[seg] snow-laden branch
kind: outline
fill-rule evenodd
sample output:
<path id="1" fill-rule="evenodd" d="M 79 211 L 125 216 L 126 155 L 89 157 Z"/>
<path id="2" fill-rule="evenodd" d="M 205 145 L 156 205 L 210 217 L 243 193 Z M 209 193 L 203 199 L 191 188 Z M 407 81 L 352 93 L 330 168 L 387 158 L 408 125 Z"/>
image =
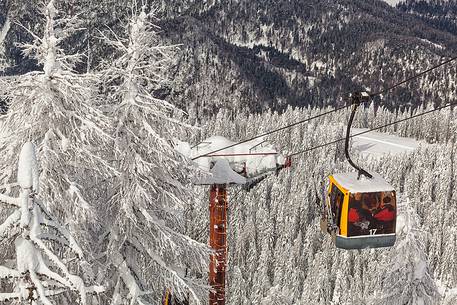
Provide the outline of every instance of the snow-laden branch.
<path id="1" fill-rule="evenodd" d="M 15 300 L 19 300 L 21 296 L 21 294 L 19 293 L 0 293 L 0 302 L 5 302 Z"/>
<path id="2" fill-rule="evenodd" d="M 53 305 L 47 297 L 43 286 L 41 282 L 34 271 L 32 270 L 30 270 L 29 275 L 30 273 L 30 278 L 32 282 L 35 287 L 41 302 L 45 305 Z"/>
<path id="3" fill-rule="evenodd" d="M 86 293 L 98 293 L 105 290 L 103 286 L 94 286 L 86 287 L 82 279 L 78 276 L 70 273 L 63 259 L 59 258 L 43 241 L 56 241 L 64 248 L 70 247 L 79 257 L 83 257 L 83 252 L 71 235 L 36 198 L 37 194 L 31 190 L 39 190 L 34 146 L 30 143 L 26 143 L 20 152 L 18 171 L 18 179 L 21 189 L 19 197 L 21 204 L 6 220 L 0 227 L 0 237 L 11 227 L 20 225 L 23 234 L 17 235 L 14 244 L 15 248 L 17 269 L 8 268 L 0 265 L 0 278 L 11 278 L 15 280 L 20 291 L 17 295 L 21 298 L 32 298 L 30 291 L 34 291 L 33 297 L 37 297 L 40 303 L 46 305 L 53 305 L 48 297 L 57 295 L 70 290 L 78 292 L 81 304 L 86 304 Z M 55 230 L 54 234 L 42 231 L 43 225 Z M 0 298 L 6 299 L 17 296 L 14 294 L 1 294 Z M 56 271 L 51 270 L 50 264 L 55 267 Z M 44 254 L 47 259 L 42 258 Z"/>
<path id="4" fill-rule="evenodd" d="M 193 298 L 196 302 L 196 304 L 201 304 L 200 299 L 198 296 L 197 292 L 191 287 L 188 284 L 176 271 L 168 266 L 160 257 L 157 253 L 154 253 L 152 249 L 144 247 L 143 244 L 138 241 L 134 239 L 133 239 L 135 242 L 135 246 L 139 249 L 140 249 L 142 253 L 148 253 L 148 255 L 153 261 L 170 275 L 171 275 L 172 280 L 173 279 L 177 282 L 178 286 L 187 287 L 187 289 L 191 294 Z"/>
<path id="5" fill-rule="evenodd" d="M 19 210 L 15 210 L 0 226 L 0 238 L 1 238 L 6 235 L 11 228 L 19 225 L 19 222 L 21 214 Z"/>
<path id="6" fill-rule="evenodd" d="M 42 233 L 36 237 L 44 241 L 52 241 L 64 246 L 68 247 L 69 245 L 69 244 L 66 239 L 56 235 L 47 233 Z"/>
<path id="7" fill-rule="evenodd" d="M 10 189 L 14 187 L 18 187 L 20 185 L 17 183 L 8 183 L 10 184 L 5 184 L 0 186 L 0 189 Z"/>
<path id="8" fill-rule="evenodd" d="M 0 194 L 0 202 L 4 203 L 8 205 L 19 207 L 21 204 L 21 200 L 17 198 L 13 198 L 9 196 L 2 194 Z"/>
<path id="9" fill-rule="evenodd" d="M 118 251 L 113 251 L 113 253 L 111 254 L 113 262 L 116 265 L 119 272 L 119 275 L 127 288 L 129 292 L 128 297 L 131 301 L 131 305 L 136 302 L 141 305 L 147 305 L 147 303 L 142 300 L 141 297 L 151 293 L 150 292 L 144 291 L 139 287 L 135 278 L 132 274 L 130 269 L 127 263 L 122 256 Z"/>
<path id="10" fill-rule="evenodd" d="M 167 235 L 171 235 L 179 237 L 179 238 L 193 246 L 194 246 L 207 249 L 206 244 L 204 245 L 192 239 L 188 236 L 172 230 L 156 217 L 150 214 L 146 209 L 142 208 L 140 210 L 142 214 L 148 222 L 149 224 L 153 225 L 165 234 Z M 209 248 L 208 250 L 207 250 L 209 255 Z"/>
<path id="11" fill-rule="evenodd" d="M 22 275 L 16 270 L 12 269 L 2 266 L 0 266 L 0 278 L 4 278 L 2 279 L 9 278 L 18 278 Z"/>
<path id="12" fill-rule="evenodd" d="M 62 244 L 67 246 L 78 255 L 79 258 L 83 258 L 83 251 L 72 236 L 65 227 L 62 226 L 58 223 L 54 221 L 49 220 L 43 217 L 41 222 L 39 223 L 46 226 L 51 227 L 57 231 L 57 232 L 63 236 L 63 238 L 61 237 L 57 237 L 57 239 L 53 239 L 53 240 L 58 241 Z M 46 239 L 47 237 L 51 238 L 53 237 L 48 234 L 40 234 L 43 238 L 41 239 Z"/>

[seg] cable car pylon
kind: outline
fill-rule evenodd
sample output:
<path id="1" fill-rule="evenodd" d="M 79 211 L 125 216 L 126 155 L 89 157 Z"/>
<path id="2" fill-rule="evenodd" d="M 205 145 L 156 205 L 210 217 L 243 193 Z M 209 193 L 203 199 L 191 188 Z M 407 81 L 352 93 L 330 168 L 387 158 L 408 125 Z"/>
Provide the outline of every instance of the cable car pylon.
<path id="1" fill-rule="evenodd" d="M 279 153 L 266 146 L 259 146 L 266 143 L 262 140 L 258 143 L 250 143 L 238 151 L 219 150 L 217 154 L 213 152 L 197 159 L 201 160 L 199 164 L 202 168 L 209 168 L 209 174 L 195 182 L 196 185 L 209 185 L 209 212 L 210 216 L 209 227 L 209 245 L 212 250 L 210 257 L 208 278 L 211 288 L 209 295 L 209 305 L 225 305 L 226 288 L 227 247 L 228 207 L 229 209 L 228 190 L 231 185 L 239 185 L 248 191 L 263 180 L 270 174 L 291 166 L 291 159 L 282 157 Z M 222 137 L 216 136 L 202 142 L 207 150 L 217 150 L 219 145 L 225 145 L 230 141 Z M 199 145 L 193 147 L 195 154 L 199 153 Z M 255 164 L 259 165 L 259 168 L 254 168 Z"/>
<path id="2" fill-rule="evenodd" d="M 209 196 L 209 212 L 210 216 L 209 227 L 209 245 L 212 250 L 210 255 L 209 270 L 209 283 L 212 288 L 209 293 L 209 305 L 225 305 L 225 285 L 227 258 L 227 221 L 228 199 L 227 193 L 229 185 L 244 185 L 246 182 L 246 178 L 233 171 L 230 166 L 228 161 L 224 159 L 220 159 L 215 162 L 210 171 L 210 175 L 196 183 L 198 185 L 210 185 Z"/>

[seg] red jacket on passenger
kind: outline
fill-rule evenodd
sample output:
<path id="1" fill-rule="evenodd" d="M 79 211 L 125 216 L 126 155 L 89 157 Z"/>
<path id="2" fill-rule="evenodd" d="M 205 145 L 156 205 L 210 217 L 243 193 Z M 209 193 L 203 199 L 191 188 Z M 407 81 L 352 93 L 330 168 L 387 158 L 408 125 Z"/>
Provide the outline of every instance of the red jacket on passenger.
<path id="1" fill-rule="evenodd" d="M 393 209 L 392 210 L 388 208 L 384 208 L 374 215 L 374 218 L 378 220 L 378 221 L 382 221 L 386 222 L 391 221 L 394 219 L 395 215 L 395 213 Z"/>
<path id="2" fill-rule="evenodd" d="M 348 217 L 348 221 L 352 223 L 354 223 L 360 221 L 360 216 L 358 212 L 355 208 L 350 208 L 349 210 Z"/>

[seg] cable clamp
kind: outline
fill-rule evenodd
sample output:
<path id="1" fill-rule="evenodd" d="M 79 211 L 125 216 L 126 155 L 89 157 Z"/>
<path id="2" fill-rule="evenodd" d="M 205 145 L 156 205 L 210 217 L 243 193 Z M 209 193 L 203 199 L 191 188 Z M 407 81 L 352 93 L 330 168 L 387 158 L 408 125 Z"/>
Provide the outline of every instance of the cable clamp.
<path id="1" fill-rule="evenodd" d="M 369 93 L 365 91 L 361 91 L 359 92 L 355 92 L 350 94 L 350 99 L 351 105 L 357 105 L 357 106 L 363 103 L 365 103 L 369 101 L 371 97 Z"/>

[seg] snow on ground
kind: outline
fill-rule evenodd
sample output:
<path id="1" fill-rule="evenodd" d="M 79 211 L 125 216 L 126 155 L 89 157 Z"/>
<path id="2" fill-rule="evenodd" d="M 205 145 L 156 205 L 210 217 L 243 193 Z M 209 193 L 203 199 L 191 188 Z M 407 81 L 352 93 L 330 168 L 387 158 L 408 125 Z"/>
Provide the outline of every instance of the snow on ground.
<path id="1" fill-rule="evenodd" d="M 355 137 L 353 139 L 352 149 L 359 151 L 363 155 L 367 155 L 377 157 L 381 156 L 385 154 L 393 154 L 391 155 L 406 153 L 414 151 L 419 146 L 419 142 L 415 139 L 396 136 L 385 133 L 377 132 L 371 132 Z M 356 134 L 368 130 L 363 128 L 352 128 L 352 134 Z"/>
<path id="2" fill-rule="evenodd" d="M 445 47 L 439 44 L 437 44 L 425 39 L 418 39 L 425 43 L 430 45 L 438 49 L 444 49 Z"/>
<path id="3" fill-rule="evenodd" d="M 385 3 L 386 1 L 389 5 L 393 6 L 396 6 L 400 1 L 401 3 L 401 0 L 385 0 Z"/>

